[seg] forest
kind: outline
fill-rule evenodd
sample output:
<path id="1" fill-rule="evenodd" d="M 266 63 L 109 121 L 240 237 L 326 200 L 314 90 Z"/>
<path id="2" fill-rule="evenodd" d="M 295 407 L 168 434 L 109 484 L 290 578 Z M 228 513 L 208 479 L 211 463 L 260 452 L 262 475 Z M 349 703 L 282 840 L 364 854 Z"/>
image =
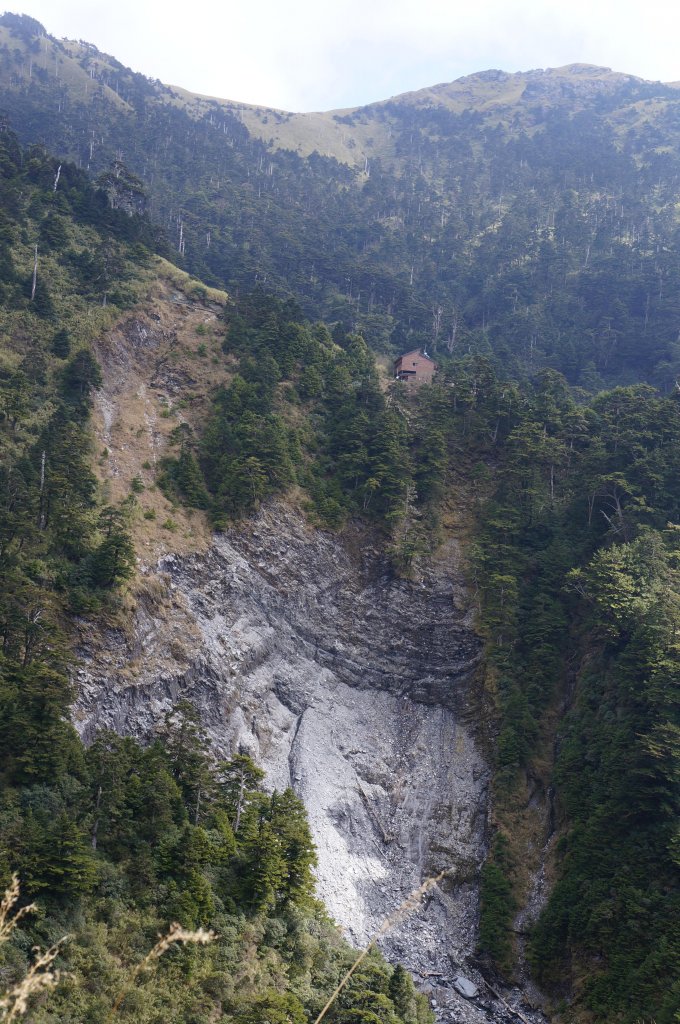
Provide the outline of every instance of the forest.
<path id="1" fill-rule="evenodd" d="M 371 153 L 368 173 L 317 152 L 305 158 L 290 148 L 276 148 L 247 130 L 236 105 L 208 101 L 194 107 L 180 102 L 173 91 L 85 45 L 73 49 L 49 36 L 34 19 L 5 15 L 0 20 L 0 77 L 5 117 L 26 143 L 38 141 L 96 175 L 107 174 L 119 155 L 145 186 L 152 220 L 164 228 L 175 262 L 206 282 L 241 296 L 259 287 L 299 302 L 306 316 L 344 325 L 346 333 L 361 333 L 373 350 L 394 353 L 425 344 L 435 353 L 484 355 L 515 378 L 552 368 L 591 393 L 608 386 L 646 381 L 668 392 L 677 376 L 677 268 L 678 94 L 672 87 L 620 75 L 600 89 L 577 68 L 562 90 L 541 92 L 541 82 L 528 79 L 521 102 L 494 115 L 485 113 L 490 81 L 482 74 L 472 81 L 467 109 L 462 112 L 401 98 L 333 116 L 351 138 L 354 127 L 373 126 L 375 137 L 389 137 L 391 147 Z M 287 116 L 271 112 L 284 126 Z"/>
<path id="2" fill-rule="evenodd" d="M 487 358 L 471 356 L 444 364 L 434 385 L 422 386 L 414 403 L 405 384 L 391 385 L 389 410 L 371 423 L 372 391 L 357 387 L 337 393 L 324 373 L 307 404 L 318 431 L 316 466 L 299 459 L 296 479 L 309 487 L 312 514 L 337 527 L 337 513 L 365 516 L 385 533 L 396 572 L 404 572 L 436 542 L 442 495 L 457 483 L 475 478 L 483 486 L 470 572 L 479 597 L 487 653 L 485 689 L 494 709 L 495 800 L 502 813 L 483 876 L 480 946 L 502 970 L 513 970 L 512 918 L 520 879 L 511 810 L 546 741 L 545 720 L 553 708 L 565 705 L 553 775 L 561 833 L 558 857 L 560 877 L 530 940 L 530 959 L 537 978 L 547 987 L 565 991 L 565 979 L 589 972 L 581 998 L 601 1020 L 637 1021 L 653 1005 L 655 1020 L 672 1022 L 678 1005 L 679 902 L 677 832 L 679 806 L 678 631 L 679 612 L 680 396 L 663 396 L 647 384 L 617 388 L 577 403 L 562 375 L 548 369 L 522 385 L 498 378 Z M 272 333 L 271 301 L 255 296 L 243 305 L 226 340 L 245 361 L 257 350 L 259 373 L 286 365 L 291 323 Z M 233 399 L 219 396 L 217 418 L 209 423 L 192 464 L 205 467 L 205 495 L 220 492 L 213 453 L 216 427 L 233 414 Z M 286 460 L 278 449 L 269 468 L 261 462 L 263 488 L 284 490 L 291 480 L 280 475 Z M 216 446 L 234 453 L 253 436 L 249 416 L 238 414 L 239 436 Z M 270 408 L 270 394 L 261 390 L 253 421 L 260 431 Z M 355 337 L 344 351 L 371 361 Z M 245 389 L 237 376 L 233 384 L 240 403 Z M 347 360 L 355 375 L 361 366 Z"/>
<path id="3" fill-rule="evenodd" d="M 31 968 L 33 945 L 49 948 L 66 936 L 58 961 L 67 978 L 30 1012 L 33 1021 L 209 1021 L 219 1006 L 223 1020 L 249 1024 L 262 1021 L 303 1023 L 316 1016 L 355 956 L 314 896 L 312 870 L 315 854 L 303 806 L 291 791 L 265 794 L 260 769 L 244 754 L 218 763 L 210 756 L 196 711 L 187 701 L 178 703 L 150 745 L 102 732 L 86 749 L 69 720 L 74 659 L 71 618 L 114 615 L 121 587 L 136 567 L 129 523 L 137 513 L 134 495 L 117 507 L 104 503 L 91 467 L 90 398 L 102 379 L 89 342 L 144 291 L 154 231 L 144 217 L 112 209 L 106 181 L 95 189 L 84 174 L 37 149 L 23 153 L 13 135 L 2 134 L 3 347 L 0 374 L 0 558 L 3 586 L 0 608 L 0 884 L 9 888 L 13 872 L 20 874 L 21 908 L 36 900 L 38 913 L 20 917 L 11 942 L 0 945 L 4 992 L 10 993 Z M 433 1017 L 408 974 L 372 952 L 327 1017 L 344 1024 L 379 1020 L 397 1024 L 429 1024 Z M 135 971 L 172 921 L 185 929 L 208 928 L 221 938 L 207 948 L 171 948 L 150 983 L 140 985 Z M 216 505 L 222 516 L 249 509 L 262 495 L 249 489 L 243 502 Z M 174 482 L 194 501 L 180 454 Z M 37 283 L 34 289 L 30 240 L 39 237 Z M 1 1006 L 7 1016 L 17 1009 L 12 999 Z M 285 485 L 285 475 L 267 483 Z"/>
<path id="4" fill-rule="evenodd" d="M 117 505 L 106 501 L 92 468 L 91 397 L 102 382 L 91 342 L 144 298 L 157 252 L 233 296 L 223 315 L 230 380 L 211 393 L 209 415 L 200 427 L 177 426 L 156 485 L 221 530 L 239 522 L 269 498 L 296 490 L 313 525 L 340 532 L 363 520 L 382 544 L 394 573 L 406 575 L 438 545 L 446 499 L 473 491 L 468 578 L 486 651 L 479 695 L 484 744 L 493 763 L 494 820 L 483 880 L 478 953 L 497 978 L 512 978 L 518 946 L 513 920 L 527 889 L 515 814 L 530 778 L 554 794 L 555 878 L 547 903 L 526 939 L 530 968 L 563 1020 L 675 1024 L 680 1004 L 679 702 L 680 428 L 676 190 L 675 106 L 664 93 L 625 82 L 576 116 L 559 106 L 544 113 L 540 132 L 432 108 L 417 112 L 396 100 L 369 115 L 401 126 L 394 160 L 375 159 L 364 178 L 332 158 L 271 149 L 222 106 L 197 119 L 168 101 L 162 87 L 117 65 L 86 104 L 41 73 L 24 77 L 26 53 L 39 53 L 44 32 L 31 18 L 1 17 L 4 121 L 0 127 L 0 574 L 0 889 L 19 871 L 23 901 L 38 902 L 0 949 L 4 990 L 26 974 L 33 949 L 75 934 L 58 952 L 67 979 L 32 1011 L 35 1022 L 142 1021 L 313 1022 L 354 956 L 313 896 L 314 851 L 304 810 L 292 792 L 265 793 L 260 768 L 243 755 L 215 763 L 192 705 L 180 702 L 149 744 L 105 733 L 85 748 L 71 724 L 74 617 L 98 621 L 114 614 L 137 566 L 131 527 L 139 511 L 134 493 Z M 426 1024 L 433 1016 L 406 972 L 372 952 L 327 1017 L 339 1024 Z M 387 380 L 376 359 L 427 342 L 440 367 L 434 383 L 414 392 Z M 188 929 L 213 929 L 220 942 L 171 949 L 154 968 L 153 984 L 132 984 L 135 968 L 173 921 Z M 661 103 L 655 119 L 624 132 L 613 127 L 612 112 L 653 97 Z M 108 101 L 113 78 L 127 108 Z"/>

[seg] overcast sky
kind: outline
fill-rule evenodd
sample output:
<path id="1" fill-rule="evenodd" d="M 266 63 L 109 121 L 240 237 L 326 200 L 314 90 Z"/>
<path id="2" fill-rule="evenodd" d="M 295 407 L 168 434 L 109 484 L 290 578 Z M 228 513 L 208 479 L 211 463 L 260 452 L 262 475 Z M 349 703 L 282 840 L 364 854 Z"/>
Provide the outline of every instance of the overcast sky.
<path id="1" fill-rule="evenodd" d="M 25 5 L 6 8 L 38 18 L 52 36 L 84 39 L 145 75 L 198 92 L 293 110 L 317 110 L 359 105 L 489 68 L 513 71 L 578 62 L 599 64 L 654 80 L 680 81 L 680 4 L 671 0 L 412 0 L 191 0 L 25 0 Z"/>

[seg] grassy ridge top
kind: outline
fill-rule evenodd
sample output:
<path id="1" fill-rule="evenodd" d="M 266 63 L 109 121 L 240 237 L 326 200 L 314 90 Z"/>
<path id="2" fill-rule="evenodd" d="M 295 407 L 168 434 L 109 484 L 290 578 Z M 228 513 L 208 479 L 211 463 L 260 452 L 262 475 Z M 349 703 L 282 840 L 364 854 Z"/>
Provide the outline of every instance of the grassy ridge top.
<path id="1" fill-rule="evenodd" d="M 137 74 L 87 44 L 52 40 L 34 20 L 7 15 L 0 18 L 0 80 L 7 119 L 27 144 L 38 143 L 96 175 L 115 176 L 125 164 L 148 193 L 151 218 L 162 228 L 178 263 L 194 277 L 235 296 L 256 287 L 301 300 L 303 313 L 362 333 L 373 350 L 390 354 L 424 345 L 434 352 L 488 354 L 519 376 L 550 366 L 586 389 L 643 379 L 672 388 L 678 359 L 675 295 L 679 131 L 678 88 L 587 65 L 508 74 L 494 69 L 352 110 L 298 114 L 195 95 Z"/>
<path id="2" fill-rule="evenodd" d="M 567 66 L 510 73 L 491 69 L 380 100 L 364 106 L 326 111 L 294 112 L 197 93 L 180 86 L 148 81 L 159 104 L 177 106 L 199 120 L 217 107 L 236 114 L 251 134 L 277 149 L 291 150 L 304 157 L 316 152 L 353 167 L 360 167 L 373 158 L 399 164 L 397 141 L 405 113 L 421 110 L 443 110 L 456 115 L 475 113 L 491 124 L 518 125 L 530 129 L 542 116 L 546 108 L 568 105 L 574 113 L 602 100 L 610 104 L 612 122 L 630 128 L 652 121 L 680 96 L 680 83 L 654 83 L 598 65 L 575 63 Z M 73 100 L 87 104 L 102 101 L 121 111 L 134 109 L 126 96 L 128 79 L 142 77 L 84 40 L 56 40 L 31 18 L 4 15 L 15 21 L 0 25 L 0 55 L 14 58 L 12 70 L 6 60 L 0 61 L 0 79 L 29 82 L 35 76 L 50 79 Z M 631 93 L 645 93 L 642 104 Z"/>

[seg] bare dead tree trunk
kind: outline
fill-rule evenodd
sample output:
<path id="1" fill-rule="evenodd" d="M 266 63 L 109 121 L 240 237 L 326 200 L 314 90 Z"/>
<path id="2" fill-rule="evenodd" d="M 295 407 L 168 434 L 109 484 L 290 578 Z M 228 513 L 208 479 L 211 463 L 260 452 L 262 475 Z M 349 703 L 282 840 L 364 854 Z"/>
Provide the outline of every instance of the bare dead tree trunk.
<path id="1" fill-rule="evenodd" d="M 60 164 L 57 170 L 55 178 L 53 187 L 53 191 L 56 193 L 58 185 L 62 168 L 62 165 Z"/>
<path id="2" fill-rule="evenodd" d="M 31 295 L 30 300 L 33 301 L 35 297 L 37 282 L 38 254 L 38 248 L 37 243 L 34 248 L 34 263 Z"/>
<path id="3" fill-rule="evenodd" d="M 92 849 L 96 851 L 97 847 L 97 836 L 100 820 L 99 811 L 102 793 L 102 788 L 100 785 L 98 788 L 95 810 L 95 819 L 92 830 L 91 841 Z"/>
<path id="4" fill-rule="evenodd" d="M 24 654 L 22 663 L 24 667 L 28 666 L 32 660 L 34 648 L 36 647 L 40 624 L 43 614 L 43 609 L 40 607 L 34 607 L 27 612 L 24 633 Z"/>
<path id="5" fill-rule="evenodd" d="M 40 486 L 39 497 L 39 520 L 38 525 L 41 530 L 45 529 L 44 495 L 46 459 L 46 452 L 44 449 L 41 455 Z"/>
<path id="6" fill-rule="evenodd" d="M 438 347 L 438 340 L 441 328 L 443 312 L 443 308 L 440 304 L 432 307 L 433 348 L 436 351 Z"/>
<path id="7" fill-rule="evenodd" d="M 447 350 L 451 354 L 455 346 L 457 334 L 459 326 L 459 313 L 454 308 L 452 316 L 451 328 L 449 336 L 446 343 Z"/>
<path id="8" fill-rule="evenodd" d="M 518 1010 L 513 1007 L 504 999 L 502 997 L 497 990 L 493 988 L 489 982 L 484 979 L 485 984 L 492 993 L 511 1014 L 515 1016 L 525 1024 L 530 1024 L 527 1018 Z"/>
<path id="9" fill-rule="evenodd" d="M 243 808 L 245 791 L 245 773 L 241 771 L 239 790 L 237 801 L 236 813 L 233 828 L 234 835 L 238 832 Z"/>

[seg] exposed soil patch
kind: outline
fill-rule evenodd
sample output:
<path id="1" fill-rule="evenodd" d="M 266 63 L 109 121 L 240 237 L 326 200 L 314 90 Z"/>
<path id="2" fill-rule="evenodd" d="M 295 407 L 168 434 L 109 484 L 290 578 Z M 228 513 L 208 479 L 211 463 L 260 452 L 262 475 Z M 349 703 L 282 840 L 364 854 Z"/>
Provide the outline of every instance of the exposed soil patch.
<path id="1" fill-rule="evenodd" d="M 136 492 L 139 507 L 133 522 L 133 538 L 142 561 L 156 561 L 163 553 L 205 550 L 211 535 L 204 514 L 174 505 L 161 493 L 155 482 L 161 459 L 172 452 L 171 434 L 183 422 L 197 431 L 206 418 L 215 389 L 229 380 L 233 365 L 220 349 L 226 331 L 217 306 L 190 300 L 168 281 L 156 281 L 143 308 L 130 313 L 94 345 L 104 382 L 94 401 L 94 423 L 97 447 L 96 468 L 107 500 L 118 502 Z"/>

